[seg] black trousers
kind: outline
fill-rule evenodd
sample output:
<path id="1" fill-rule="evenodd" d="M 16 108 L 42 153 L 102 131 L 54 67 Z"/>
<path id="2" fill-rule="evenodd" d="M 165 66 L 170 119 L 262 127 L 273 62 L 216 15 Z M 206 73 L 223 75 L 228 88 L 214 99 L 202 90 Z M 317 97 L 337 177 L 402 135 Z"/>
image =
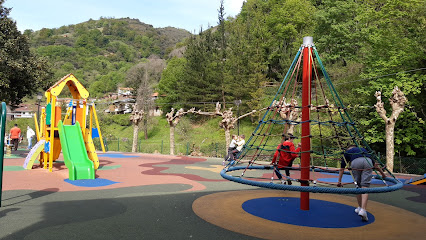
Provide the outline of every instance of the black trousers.
<path id="1" fill-rule="evenodd" d="M 12 144 L 15 151 L 17 151 L 19 142 L 19 139 L 11 139 L 11 144 Z"/>
<path id="2" fill-rule="evenodd" d="M 292 160 L 287 167 L 275 167 L 274 170 L 276 174 L 279 179 L 282 179 L 282 175 L 279 170 L 285 170 L 286 175 L 287 177 L 290 176 L 290 169 L 292 168 L 293 162 L 295 160 Z"/>
<path id="3" fill-rule="evenodd" d="M 228 161 L 234 160 L 235 156 L 233 153 L 233 151 L 237 148 L 235 147 L 229 147 L 228 149 L 228 153 L 226 157 L 225 158 L 226 161 L 230 160 Z"/>

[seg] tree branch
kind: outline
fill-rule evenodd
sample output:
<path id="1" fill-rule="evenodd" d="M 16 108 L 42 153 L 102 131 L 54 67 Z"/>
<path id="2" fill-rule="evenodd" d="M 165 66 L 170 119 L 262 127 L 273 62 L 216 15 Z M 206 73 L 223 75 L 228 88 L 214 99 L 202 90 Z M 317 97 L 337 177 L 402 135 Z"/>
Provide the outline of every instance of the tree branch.
<path id="1" fill-rule="evenodd" d="M 396 122 L 397 119 L 400 113 L 402 113 L 404 110 L 405 104 L 407 101 L 407 100 L 403 92 L 396 86 L 392 92 L 392 96 L 389 100 L 393 110 L 389 121 Z"/>
<path id="2" fill-rule="evenodd" d="M 376 110 L 381 118 L 387 123 L 389 119 L 387 118 L 386 114 L 386 110 L 384 108 L 384 104 L 381 99 L 381 92 L 376 90 L 375 95 L 377 102 L 374 106 L 375 106 Z"/>

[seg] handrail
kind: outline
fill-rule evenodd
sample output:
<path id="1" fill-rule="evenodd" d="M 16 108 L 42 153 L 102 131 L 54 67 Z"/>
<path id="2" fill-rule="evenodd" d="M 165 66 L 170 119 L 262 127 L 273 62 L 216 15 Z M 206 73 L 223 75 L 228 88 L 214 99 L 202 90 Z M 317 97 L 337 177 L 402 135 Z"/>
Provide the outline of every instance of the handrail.
<path id="1" fill-rule="evenodd" d="M 0 111 L 1 112 L 0 119 L 0 206 L 1 208 L 2 192 L 2 186 L 3 173 L 3 169 L 4 149 L 4 139 L 5 135 L 6 119 L 6 103 L 2 102 L 1 104 Z"/>

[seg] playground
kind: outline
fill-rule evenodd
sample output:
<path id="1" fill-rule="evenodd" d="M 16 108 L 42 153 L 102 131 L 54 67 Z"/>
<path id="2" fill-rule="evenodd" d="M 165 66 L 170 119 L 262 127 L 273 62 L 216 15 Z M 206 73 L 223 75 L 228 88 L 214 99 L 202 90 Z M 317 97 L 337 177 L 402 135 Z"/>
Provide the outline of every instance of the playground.
<path id="1" fill-rule="evenodd" d="M 421 239 L 426 232 L 424 225 L 426 214 L 426 185 L 405 185 L 401 190 L 379 194 L 370 194 L 369 211 L 376 219 L 363 226 L 343 228 L 306 227 L 295 223 L 283 223 L 278 220 L 268 220 L 265 215 L 260 217 L 248 212 L 242 208 L 242 204 L 252 199 L 272 197 L 283 199 L 298 197 L 296 192 L 265 190 L 261 188 L 239 184 L 223 179 L 220 175 L 222 159 L 195 157 L 111 152 L 98 154 L 100 164 L 96 174 L 96 179 L 69 181 L 62 154 L 54 164 L 51 172 L 37 166 L 31 170 L 25 170 L 22 166 L 28 151 L 20 150 L 11 157 L 5 156 L 4 166 L 2 206 L 0 210 L 0 239 L 196 239 L 307 239 L 313 237 L 317 239 L 339 239 L 343 237 L 347 239 L 370 239 L 376 236 L 385 239 Z M 361 222 L 359 218 L 353 211 L 356 201 L 353 195 L 318 194 L 311 194 L 311 198 L 340 203 L 351 207 L 349 211 L 357 222 Z M 264 212 L 274 214 L 274 206 L 262 204 Z M 328 218 L 325 211 L 323 219 L 312 219 L 318 224 Z M 344 212 L 338 221 L 350 224 L 348 219 L 344 217 Z M 323 174 L 327 178 L 336 178 L 336 176 Z M 410 176 L 397 176 L 401 179 L 408 179 Z M 316 207 L 311 204 L 311 211 Z"/>
<path id="2" fill-rule="evenodd" d="M 20 150 L 5 154 L 0 171 L 3 175 L 1 184 L 0 239 L 267 239 L 425 239 L 426 198 L 425 176 L 395 174 L 382 163 L 360 133 L 334 89 L 310 37 L 306 37 L 277 94 L 253 133 L 237 155 L 226 163 L 218 158 L 115 152 L 105 152 L 94 104 L 88 103 L 89 93 L 72 74 L 67 75 L 45 92 L 47 102 L 40 117 L 40 125 L 36 121 L 37 144 L 30 150 Z M 73 97 L 63 119 L 57 97 L 67 85 Z M 294 149 L 294 129 L 301 126 L 299 149 Z M 330 102 L 323 90 L 325 82 L 330 87 L 334 103 Z M 357 171 L 369 174 L 369 179 L 358 180 L 354 176 Z M 359 160 L 367 164 L 360 169 L 348 164 Z M 92 140 L 100 137 L 101 149 L 96 150 Z M 314 59 L 320 67 L 324 79 L 320 79 L 315 67 Z M 303 80 L 299 81 L 297 75 L 303 61 Z M 318 96 L 311 102 L 310 89 L 315 89 Z M 363 203 L 357 206 L 356 194 L 363 195 Z M 364 199 L 369 192 L 368 213 Z M 2 138 L 4 135 L 4 114 L 2 113 Z M 279 169 L 287 171 L 283 179 Z M 300 162 L 292 162 L 300 154 Z M 296 92 L 303 92 L 302 97 L 298 98 Z M 285 156 L 295 156 L 286 162 Z M 315 121 L 309 116 L 316 115 Z M 356 146 L 347 148 L 349 143 Z M 0 155 L 3 159 L 3 146 Z M 312 71 L 316 77 L 312 80 Z"/>

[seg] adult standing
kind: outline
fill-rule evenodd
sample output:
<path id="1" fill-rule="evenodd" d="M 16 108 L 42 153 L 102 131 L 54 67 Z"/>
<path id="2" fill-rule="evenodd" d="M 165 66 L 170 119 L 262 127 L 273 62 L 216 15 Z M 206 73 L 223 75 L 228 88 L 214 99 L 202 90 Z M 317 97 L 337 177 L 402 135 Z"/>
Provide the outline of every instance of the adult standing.
<path id="1" fill-rule="evenodd" d="M 294 159 L 298 157 L 301 150 L 300 145 L 301 147 L 301 143 L 298 144 L 298 148 L 296 150 L 293 142 L 297 137 L 294 136 L 290 134 L 284 137 L 284 142 L 283 142 L 277 146 L 277 149 L 273 157 L 271 164 L 274 165 L 274 171 L 276 174 L 279 180 L 284 184 L 285 184 L 284 180 L 282 179 L 282 175 L 279 170 L 285 169 L 286 175 L 288 178 L 290 175 L 289 167 L 291 169 Z M 291 179 L 287 179 L 288 186 L 292 184 Z"/>
<path id="2" fill-rule="evenodd" d="M 32 147 L 32 141 L 35 135 L 35 132 L 29 127 L 31 126 L 27 126 L 27 131 L 26 135 L 27 133 L 28 147 L 26 148 L 31 149 Z"/>
<path id="3" fill-rule="evenodd" d="M 341 182 L 345 166 L 346 168 L 347 163 L 350 164 L 353 177 L 355 182 L 358 187 L 363 188 L 368 188 L 371 182 L 373 169 L 377 169 L 381 174 L 384 179 L 386 176 L 381 168 L 372 160 L 371 156 L 366 149 L 354 146 L 350 146 L 344 153 L 344 157 L 341 161 L 341 167 L 339 171 L 338 183 L 337 186 L 342 188 L 342 184 Z M 368 221 L 367 211 L 368 193 L 358 194 L 357 197 L 358 206 L 354 211 L 361 217 L 362 221 Z"/>
<path id="4" fill-rule="evenodd" d="M 19 142 L 20 142 L 21 136 L 21 131 L 17 124 L 14 124 L 14 127 L 11 128 L 9 137 L 11 140 L 11 144 L 12 144 L 15 151 L 17 151 Z"/>

